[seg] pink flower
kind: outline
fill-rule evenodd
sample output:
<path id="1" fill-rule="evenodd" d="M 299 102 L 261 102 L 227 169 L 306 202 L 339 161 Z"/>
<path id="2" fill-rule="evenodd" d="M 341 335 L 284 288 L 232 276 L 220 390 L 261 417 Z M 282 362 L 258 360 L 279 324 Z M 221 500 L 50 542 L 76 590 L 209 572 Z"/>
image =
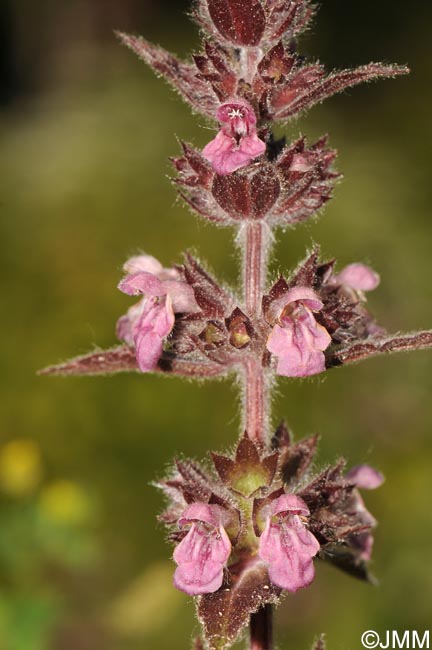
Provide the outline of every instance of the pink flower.
<path id="1" fill-rule="evenodd" d="M 221 175 L 227 175 L 247 165 L 254 159 L 264 153 L 266 146 L 256 133 L 256 117 L 250 104 L 243 100 L 234 100 L 223 104 L 217 110 L 216 117 L 221 124 L 221 128 L 216 137 L 206 145 L 202 152 L 203 156 L 210 162 L 217 173 Z"/>
<path id="2" fill-rule="evenodd" d="M 270 511 L 265 529 L 260 538 L 259 545 L 259 557 L 268 564 L 269 579 L 277 586 L 292 592 L 309 585 L 314 580 L 314 568 L 312 559 L 320 549 L 320 545 L 314 536 L 306 527 L 302 518 L 309 515 L 309 510 L 304 501 L 300 498 L 292 494 L 284 494 L 270 503 Z"/>
<path id="3" fill-rule="evenodd" d="M 184 312 L 191 312 L 199 310 L 191 287 L 179 279 L 179 272 L 175 269 L 164 269 L 158 260 L 150 256 L 144 255 L 131 258 L 125 265 L 124 270 L 129 274 L 119 283 L 119 289 L 126 294 L 133 296 L 142 295 L 142 299 L 128 310 L 127 314 L 121 317 L 117 324 L 117 336 L 130 345 L 134 345 L 138 364 L 142 372 L 150 371 L 155 368 L 162 353 L 164 340 L 172 330 L 175 322 L 175 313 Z"/>
<path id="4" fill-rule="evenodd" d="M 221 523 L 221 510 L 218 506 L 201 503 L 194 503 L 186 508 L 178 523 L 183 528 L 189 526 L 189 530 L 185 538 L 179 543 L 174 552 L 174 560 L 178 566 L 174 575 L 174 586 L 190 595 L 213 593 L 221 587 L 223 580 L 223 571 L 231 551 L 231 544 L 226 532 Z"/>
<path id="5" fill-rule="evenodd" d="M 313 313 L 321 310 L 323 305 L 312 289 L 305 287 L 297 287 L 292 289 L 273 304 L 273 312 L 277 317 L 278 322 L 274 326 L 267 341 L 267 349 L 278 357 L 277 371 L 279 375 L 294 377 L 303 377 L 319 373 L 325 370 L 325 359 L 323 351 L 331 344 L 331 338 L 327 330 L 316 321 Z"/>
<path id="6" fill-rule="evenodd" d="M 372 490 L 381 486 L 385 479 L 382 473 L 366 464 L 362 464 L 354 467 L 346 474 L 347 481 L 354 483 L 358 488 Z"/>
<path id="7" fill-rule="evenodd" d="M 360 489 L 375 489 L 381 486 L 384 481 L 384 476 L 378 471 L 368 465 L 364 464 L 352 468 L 346 475 L 346 479 Z M 354 490 L 351 499 L 350 511 L 366 526 L 374 527 L 376 524 L 376 520 L 367 509 L 359 490 Z M 373 535 L 369 532 L 362 532 L 358 534 L 350 536 L 350 541 L 360 552 L 360 558 L 366 561 L 371 559 L 374 540 Z"/>
<path id="8" fill-rule="evenodd" d="M 342 284 L 349 288 L 359 291 L 370 291 L 375 289 L 380 283 L 380 277 L 373 269 L 366 265 L 359 263 L 353 263 L 343 268 L 340 273 L 335 275 L 331 280 L 332 284 Z"/>

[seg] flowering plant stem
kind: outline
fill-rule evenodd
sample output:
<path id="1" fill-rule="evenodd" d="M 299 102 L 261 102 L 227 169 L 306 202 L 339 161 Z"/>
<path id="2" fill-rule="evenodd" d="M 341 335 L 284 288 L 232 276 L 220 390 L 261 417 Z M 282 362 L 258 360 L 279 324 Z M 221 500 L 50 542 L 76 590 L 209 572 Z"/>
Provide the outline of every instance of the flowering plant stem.
<path id="1" fill-rule="evenodd" d="M 261 298 L 264 291 L 267 272 L 267 256 L 266 227 L 262 222 L 249 221 L 245 225 L 245 252 L 243 258 L 244 298 L 248 314 L 252 317 L 259 315 L 261 311 Z"/>
<path id="2" fill-rule="evenodd" d="M 244 237 L 239 238 L 244 247 L 243 263 L 244 301 L 248 315 L 253 318 L 260 314 L 261 308 L 261 301 L 266 281 L 268 261 L 267 227 L 261 222 L 247 222 L 244 227 Z M 253 353 L 245 358 L 245 371 L 243 375 L 244 389 L 243 417 L 244 427 L 251 439 L 263 445 L 267 438 L 269 415 L 269 387 L 261 361 Z"/>
<path id="3" fill-rule="evenodd" d="M 261 222 L 246 222 L 245 227 L 243 264 L 244 298 L 247 313 L 252 317 L 259 315 L 261 310 L 261 297 L 264 291 L 267 274 L 268 260 L 268 250 L 266 226 Z M 245 424 L 245 429 L 252 440 L 263 446 L 267 443 L 268 432 L 270 401 L 270 388 L 261 361 L 251 356 L 246 360 L 243 378 L 244 384 L 243 420 Z M 267 604 L 250 617 L 250 650 L 271 650 L 273 633 L 273 605 Z"/>
<path id="4" fill-rule="evenodd" d="M 271 650 L 273 646 L 273 605 L 267 604 L 260 609 L 257 613 L 251 615 L 250 626 L 250 650 Z"/>
<path id="5" fill-rule="evenodd" d="M 251 358 L 245 362 L 246 369 L 244 376 L 244 392 L 245 396 L 243 421 L 245 422 L 245 428 L 251 440 L 262 444 L 265 440 L 267 436 L 269 413 L 269 391 L 262 367 L 255 359 Z"/>

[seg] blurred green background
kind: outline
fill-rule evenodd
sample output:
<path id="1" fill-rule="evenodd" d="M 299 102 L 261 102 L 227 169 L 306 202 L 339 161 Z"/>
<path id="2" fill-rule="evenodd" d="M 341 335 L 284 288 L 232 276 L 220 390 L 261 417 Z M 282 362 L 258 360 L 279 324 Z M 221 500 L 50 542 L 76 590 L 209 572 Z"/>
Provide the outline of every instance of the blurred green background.
<path id="1" fill-rule="evenodd" d="M 236 283 L 238 270 L 231 233 L 199 222 L 178 202 L 167 177 L 171 170 L 166 158 L 178 152 L 177 135 L 202 147 L 213 133 L 203 119 L 191 116 L 188 108 L 112 36 L 115 28 L 141 33 L 183 56 L 198 45 L 197 32 L 185 16 L 186 4 L 141 0 L 2 0 L 0 7 L 1 86 L 0 91 L 0 201 L 2 304 L 0 487 L 0 650 L 188 650 L 192 631 L 198 632 L 190 599 L 171 588 L 171 552 L 155 519 L 163 503 L 150 482 L 161 476 L 176 453 L 202 458 L 210 447 L 220 450 L 231 446 L 238 432 L 238 403 L 231 383 L 194 384 L 150 376 L 124 375 L 111 378 L 56 379 L 36 377 L 36 369 L 91 349 L 94 344 L 106 347 L 115 343 L 114 322 L 131 302 L 116 289 L 124 260 L 141 249 L 171 264 L 185 248 L 196 248 L 222 279 Z M 370 263 L 382 274 L 382 285 L 369 300 L 373 310 L 391 332 L 430 326 L 431 86 L 430 3 L 325 0 L 313 29 L 303 40 L 303 51 L 338 68 L 379 59 L 411 64 L 412 76 L 359 88 L 333 99 L 286 128 L 287 136 L 331 134 L 331 143 L 340 150 L 339 168 L 346 176 L 320 220 L 279 236 L 272 271 L 292 268 L 313 240 L 321 243 L 325 255 L 337 257 L 342 265 L 356 259 Z M 430 353 L 419 353 L 372 360 L 310 381 L 281 381 L 274 405 L 274 422 L 286 415 L 298 437 L 318 431 L 323 433 L 319 461 L 322 465 L 343 453 L 351 463 L 371 462 L 388 476 L 382 490 L 367 495 L 367 504 L 381 522 L 376 535 L 374 570 L 381 584 L 374 589 L 322 565 L 311 589 L 286 599 L 277 616 L 279 648 L 306 649 L 319 631 L 327 632 L 330 650 L 358 650 L 364 629 L 425 629 L 430 622 L 432 514 L 430 505 L 432 450 L 430 395 Z"/>

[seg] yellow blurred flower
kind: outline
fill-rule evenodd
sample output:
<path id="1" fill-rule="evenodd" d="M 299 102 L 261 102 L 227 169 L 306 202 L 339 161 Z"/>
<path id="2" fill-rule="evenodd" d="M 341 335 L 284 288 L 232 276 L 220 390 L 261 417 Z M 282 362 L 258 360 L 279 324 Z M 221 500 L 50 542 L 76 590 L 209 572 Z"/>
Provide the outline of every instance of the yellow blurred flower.
<path id="1" fill-rule="evenodd" d="M 110 606 L 107 617 L 108 621 L 118 633 L 127 636 L 144 636 L 152 634 L 170 624 L 174 615 L 180 608 L 183 602 L 182 595 L 174 589 L 172 584 L 173 566 L 171 562 L 160 562 L 150 566 L 121 593 Z"/>
<path id="2" fill-rule="evenodd" d="M 41 492 L 39 499 L 39 509 L 42 515 L 54 523 L 72 525 L 79 525 L 87 521 L 89 517 L 91 508 L 90 502 L 88 497 L 84 490 L 76 483 L 68 480 L 58 480 L 45 487 Z"/>
<path id="3" fill-rule="evenodd" d="M 41 480 L 42 472 L 42 468 L 40 452 L 36 443 L 29 439 L 16 439 L 3 446 L 0 450 L 0 489 L 12 496 L 22 497 L 32 493 L 36 488 Z"/>

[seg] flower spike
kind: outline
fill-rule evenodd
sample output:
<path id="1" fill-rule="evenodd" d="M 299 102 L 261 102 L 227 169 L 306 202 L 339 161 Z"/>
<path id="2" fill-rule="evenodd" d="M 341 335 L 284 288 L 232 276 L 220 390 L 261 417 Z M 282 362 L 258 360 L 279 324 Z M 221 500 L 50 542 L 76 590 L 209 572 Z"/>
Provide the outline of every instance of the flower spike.
<path id="1" fill-rule="evenodd" d="M 217 280 L 196 257 L 187 252 L 182 264 L 165 269 L 156 258 L 142 254 L 128 259 L 118 289 L 136 300 L 117 322 L 117 335 L 122 344 L 104 351 L 97 350 L 41 372 L 52 375 L 103 374 L 125 371 L 154 372 L 198 379 L 235 376 L 242 388 L 242 434 L 233 453 L 209 453 L 208 464 L 178 458 L 166 477 L 157 484 L 166 497 L 167 507 L 160 517 L 173 544 L 173 585 L 195 599 L 202 632 L 193 642 L 194 650 L 229 650 L 249 624 L 251 648 L 272 649 L 271 610 L 285 592 L 293 593 L 310 585 L 315 578 L 315 561 L 326 561 L 360 580 L 374 582 L 369 572 L 376 521 L 367 508 L 360 491 L 379 488 L 384 476 L 368 465 L 358 465 L 346 472 L 344 459 L 318 472 L 314 465 L 318 442 L 317 434 L 296 442 L 285 423 L 272 435 L 270 428 L 271 390 L 277 375 L 300 379 L 380 353 L 432 347 L 432 331 L 389 335 L 369 311 L 365 295 L 378 287 L 381 278 L 373 268 L 356 261 L 338 270 L 335 259 L 321 261 L 318 246 L 292 272 L 267 283 L 269 254 L 275 229 L 291 227 L 316 216 L 331 198 L 340 175 L 334 167 L 336 155 L 325 136 L 310 144 L 302 135 L 291 142 L 274 136 L 271 124 L 293 118 L 333 95 L 362 82 L 407 74 L 407 67 L 373 63 L 355 69 L 327 72 L 325 67 L 298 54 L 297 37 L 308 27 L 317 7 L 309 0 L 195 0 L 193 15 L 203 33 L 202 45 L 187 62 L 140 37 L 118 34 L 123 43 L 166 80 L 195 111 L 220 126 L 216 136 L 201 149 L 181 141 L 181 155 L 171 159 L 176 172 L 173 182 L 182 200 L 202 219 L 237 229 L 236 243 L 242 250 L 242 290 Z M 322 636 L 313 650 L 325 650 Z"/>

